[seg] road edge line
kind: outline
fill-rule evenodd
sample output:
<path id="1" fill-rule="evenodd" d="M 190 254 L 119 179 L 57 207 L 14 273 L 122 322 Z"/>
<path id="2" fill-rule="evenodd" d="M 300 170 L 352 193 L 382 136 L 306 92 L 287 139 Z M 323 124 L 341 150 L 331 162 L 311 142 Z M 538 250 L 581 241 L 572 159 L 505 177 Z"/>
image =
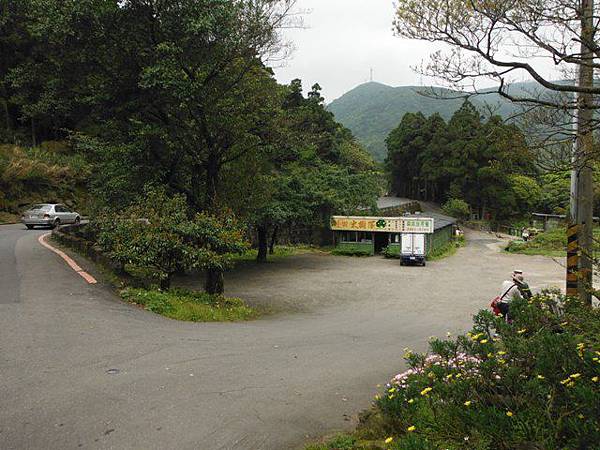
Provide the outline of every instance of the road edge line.
<path id="1" fill-rule="evenodd" d="M 39 236 L 38 241 L 42 246 L 46 248 L 60 256 L 67 264 L 70 268 L 78 274 L 89 284 L 96 284 L 97 280 L 91 275 L 85 271 L 70 257 L 67 254 L 60 250 L 47 243 L 45 240 L 51 233 L 47 233 Z"/>

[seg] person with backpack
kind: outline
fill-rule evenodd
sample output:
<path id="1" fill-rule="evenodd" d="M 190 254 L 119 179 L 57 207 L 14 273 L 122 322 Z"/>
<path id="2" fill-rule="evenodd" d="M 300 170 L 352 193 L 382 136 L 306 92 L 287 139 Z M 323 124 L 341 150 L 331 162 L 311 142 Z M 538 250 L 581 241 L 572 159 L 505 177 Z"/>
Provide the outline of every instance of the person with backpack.
<path id="1" fill-rule="evenodd" d="M 522 274 L 518 274 L 513 278 L 522 297 L 526 300 L 530 300 L 533 296 L 532 292 L 528 284 L 524 279 L 523 275 Z"/>
<path id="2" fill-rule="evenodd" d="M 492 307 L 500 313 L 507 322 L 511 322 L 510 311 L 510 303 L 515 299 L 524 299 L 519 288 L 519 276 L 523 279 L 522 272 L 523 271 L 515 270 L 512 275 L 512 280 L 505 280 L 502 284 L 500 295 L 493 300 Z"/>

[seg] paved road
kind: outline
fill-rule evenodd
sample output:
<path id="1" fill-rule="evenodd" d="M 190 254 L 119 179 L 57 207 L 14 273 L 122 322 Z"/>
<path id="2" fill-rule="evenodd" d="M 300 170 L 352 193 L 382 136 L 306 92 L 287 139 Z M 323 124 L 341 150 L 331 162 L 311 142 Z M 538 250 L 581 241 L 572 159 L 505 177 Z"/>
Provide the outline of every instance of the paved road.
<path id="1" fill-rule="evenodd" d="M 470 245 L 455 257 L 421 268 L 401 268 L 392 261 L 307 255 L 235 274 L 229 280 L 229 294 L 247 294 L 252 302 L 275 305 L 278 293 L 286 305 L 308 304 L 297 313 L 280 313 L 257 321 L 238 324 L 192 324 L 172 321 L 119 302 L 104 284 L 89 286 L 56 256 L 36 243 L 41 231 L 27 231 L 18 226 L 0 226 L 0 418 L 0 449 L 285 449 L 301 447 L 306 440 L 331 431 L 351 427 L 356 413 L 369 405 L 378 383 L 384 382 L 402 368 L 403 346 L 421 350 L 428 336 L 467 328 L 471 315 L 482 306 L 482 296 L 492 298 L 502 277 L 516 265 L 529 268 L 534 286 L 558 283 L 563 270 L 548 258 L 498 255 L 495 240 L 483 235 L 474 235 Z M 476 284 L 481 283 L 483 294 L 473 292 Z"/>

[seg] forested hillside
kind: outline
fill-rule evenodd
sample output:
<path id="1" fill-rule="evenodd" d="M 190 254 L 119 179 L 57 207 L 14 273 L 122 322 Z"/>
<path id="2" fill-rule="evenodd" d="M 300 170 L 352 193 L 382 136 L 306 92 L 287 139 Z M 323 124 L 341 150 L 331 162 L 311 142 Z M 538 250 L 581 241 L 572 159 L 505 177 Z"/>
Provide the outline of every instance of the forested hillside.
<path id="1" fill-rule="evenodd" d="M 396 127 L 406 113 L 410 112 L 414 113 L 419 112 L 426 116 L 437 113 L 445 120 L 449 120 L 454 112 L 460 108 L 464 100 L 459 93 L 447 89 L 411 86 L 391 87 L 380 83 L 370 82 L 359 86 L 330 103 L 327 108 L 333 113 L 338 121 L 349 128 L 377 161 L 383 161 L 386 155 L 385 140 L 392 129 Z M 492 112 L 505 118 L 516 112 L 519 107 L 490 90 L 486 94 L 472 97 L 470 101 L 482 113 Z M 535 83 L 516 83 L 510 86 L 510 93 L 515 95 L 538 90 Z"/>

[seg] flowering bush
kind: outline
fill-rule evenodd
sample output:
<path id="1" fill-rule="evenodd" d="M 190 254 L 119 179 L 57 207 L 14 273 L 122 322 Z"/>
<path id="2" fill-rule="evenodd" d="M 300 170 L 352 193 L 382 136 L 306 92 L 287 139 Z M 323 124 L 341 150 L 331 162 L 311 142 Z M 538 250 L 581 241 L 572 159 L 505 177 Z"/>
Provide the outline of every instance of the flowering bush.
<path id="1" fill-rule="evenodd" d="M 357 442 L 377 442 L 375 448 L 408 449 L 600 449 L 600 310 L 589 308 L 575 299 L 566 300 L 555 294 L 547 292 L 530 300 L 513 303 L 514 323 L 508 324 L 485 310 L 474 317 L 474 330 L 455 339 L 431 339 L 429 354 L 417 354 L 407 351 L 405 355 L 409 368 L 391 379 L 384 391 L 376 396 L 373 410 L 365 415 L 355 435 Z"/>

